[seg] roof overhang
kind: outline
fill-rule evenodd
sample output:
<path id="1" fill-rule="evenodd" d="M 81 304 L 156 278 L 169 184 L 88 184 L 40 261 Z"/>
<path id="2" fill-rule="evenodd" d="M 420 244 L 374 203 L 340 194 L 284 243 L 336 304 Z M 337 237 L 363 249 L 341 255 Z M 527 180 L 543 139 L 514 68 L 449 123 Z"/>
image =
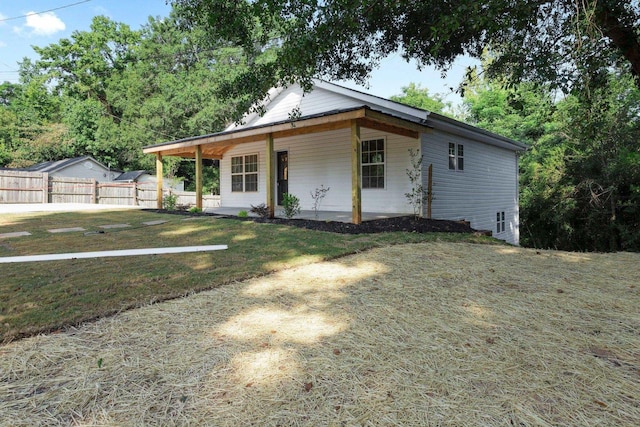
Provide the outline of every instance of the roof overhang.
<path id="1" fill-rule="evenodd" d="M 450 134 L 457 135 L 472 140 L 517 152 L 523 152 L 529 149 L 527 145 L 511 139 L 453 119 L 436 113 L 431 113 L 429 117 L 429 123 L 432 128 L 437 130 L 441 130 Z"/>
<path id="2" fill-rule="evenodd" d="M 425 124 L 401 118 L 385 113 L 373 110 L 367 106 L 362 106 L 351 109 L 332 111 L 317 115 L 304 117 L 297 119 L 216 133 L 148 146 L 143 148 L 143 152 L 149 154 L 159 154 L 164 156 L 195 157 L 196 147 L 200 145 L 203 158 L 220 159 L 230 148 L 239 144 L 266 140 L 267 136 L 271 135 L 274 139 L 347 128 L 355 121 L 359 126 L 418 139 L 421 133 L 429 132 L 431 128 Z"/>

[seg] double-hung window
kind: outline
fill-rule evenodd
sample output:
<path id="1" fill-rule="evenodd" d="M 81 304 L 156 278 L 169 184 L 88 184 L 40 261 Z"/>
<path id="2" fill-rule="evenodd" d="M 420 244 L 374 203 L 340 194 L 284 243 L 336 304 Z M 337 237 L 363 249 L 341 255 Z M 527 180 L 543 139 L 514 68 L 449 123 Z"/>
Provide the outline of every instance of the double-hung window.
<path id="1" fill-rule="evenodd" d="M 253 154 L 251 155 L 231 157 L 231 187 L 232 192 L 254 192 L 258 191 L 258 154 Z"/>
<path id="2" fill-rule="evenodd" d="M 506 222 L 505 219 L 505 212 L 503 211 L 499 211 L 496 215 L 496 232 L 499 233 L 504 232 L 506 228 L 505 227 Z"/>
<path id="3" fill-rule="evenodd" d="M 379 138 L 379 139 L 363 140 L 362 143 L 362 150 L 361 154 L 362 158 L 362 189 L 385 189 L 385 138 Z"/>
<path id="4" fill-rule="evenodd" d="M 449 143 L 449 170 L 456 170 L 460 171 L 464 170 L 464 148 L 463 144 Z"/>

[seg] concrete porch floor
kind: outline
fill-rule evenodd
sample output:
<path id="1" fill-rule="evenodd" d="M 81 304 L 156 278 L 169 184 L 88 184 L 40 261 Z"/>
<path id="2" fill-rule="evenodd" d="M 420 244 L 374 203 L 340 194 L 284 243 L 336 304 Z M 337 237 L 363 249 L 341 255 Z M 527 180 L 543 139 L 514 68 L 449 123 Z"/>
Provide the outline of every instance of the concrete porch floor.
<path id="1" fill-rule="evenodd" d="M 352 218 L 352 213 L 344 211 L 318 211 L 318 216 L 317 220 L 322 221 L 334 221 L 350 223 Z M 215 208 L 205 208 L 204 211 L 208 213 L 213 213 L 221 215 L 232 215 L 237 216 L 240 211 L 247 211 L 249 216 L 253 217 L 257 216 L 250 212 L 250 208 L 242 207 L 219 207 Z M 364 221 L 411 215 L 406 213 L 384 213 L 366 212 L 362 211 L 362 220 Z M 303 210 L 300 214 L 296 215 L 293 219 L 301 219 L 316 220 L 315 212 L 312 210 Z M 283 218 L 282 212 L 282 208 L 276 208 L 275 213 L 275 217 Z"/>

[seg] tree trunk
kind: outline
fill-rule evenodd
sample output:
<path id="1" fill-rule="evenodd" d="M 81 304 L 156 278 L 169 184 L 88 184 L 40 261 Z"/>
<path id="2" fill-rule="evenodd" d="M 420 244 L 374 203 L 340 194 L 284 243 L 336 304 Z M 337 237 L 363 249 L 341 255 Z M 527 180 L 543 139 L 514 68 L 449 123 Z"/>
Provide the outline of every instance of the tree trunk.
<path id="1" fill-rule="evenodd" d="M 606 7 L 599 2 L 595 9 L 594 18 L 604 35 L 610 39 L 612 43 L 629 62 L 631 66 L 631 72 L 635 80 L 636 86 L 640 89 L 640 42 L 637 34 L 633 26 L 623 24 L 619 18 L 621 11 Z"/>

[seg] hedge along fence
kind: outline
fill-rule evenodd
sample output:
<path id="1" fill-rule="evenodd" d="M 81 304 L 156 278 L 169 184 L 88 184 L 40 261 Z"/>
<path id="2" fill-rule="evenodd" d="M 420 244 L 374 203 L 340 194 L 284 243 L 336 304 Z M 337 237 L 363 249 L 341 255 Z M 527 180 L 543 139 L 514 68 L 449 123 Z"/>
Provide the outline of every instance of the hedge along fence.
<path id="1" fill-rule="evenodd" d="M 94 179 L 62 177 L 52 177 L 47 173 L 0 170 L 0 203 L 79 203 L 125 205 L 131 205 L 152 208 L 157 206 L 157 191 L 155 185 L 143 184 L 132 182 L 98 182 Z M 170 191 L 177 196 L 177 204 L 186 206 L 195 205 L 195 192 Z M 203 207 L 220 207 L 220 196 L 203 195 Z"/>

